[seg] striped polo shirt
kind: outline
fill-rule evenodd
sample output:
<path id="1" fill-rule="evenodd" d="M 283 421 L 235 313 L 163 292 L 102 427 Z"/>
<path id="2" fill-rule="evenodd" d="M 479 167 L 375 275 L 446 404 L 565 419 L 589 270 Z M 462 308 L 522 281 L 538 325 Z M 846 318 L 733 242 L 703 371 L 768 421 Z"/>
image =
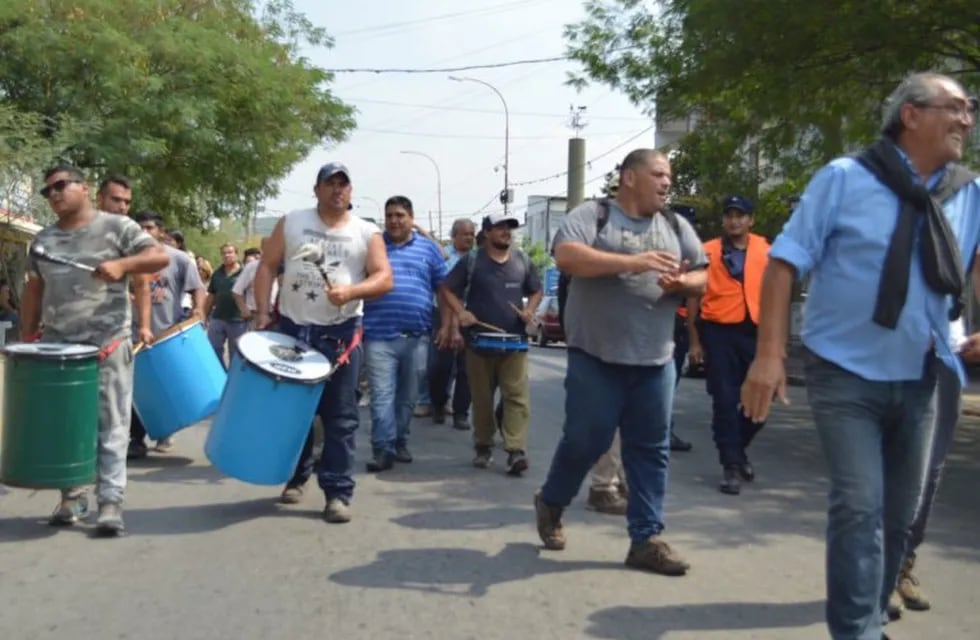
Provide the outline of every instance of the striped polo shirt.
<path id="1" fill-rule="evenodd" d="M 401 246 L 392 243 L 387 233 L 383 234 L 394 278 L 394 288 L 380 299 L 365 302 L 363 324 L 365 340 L 392 340 L 405 335 L 428 335 L 432 329 L 432 303 L 434 293 L 447 274 L 446 261 L 438 247 L 430 240 L 413 232 L 411 239 Z"/>

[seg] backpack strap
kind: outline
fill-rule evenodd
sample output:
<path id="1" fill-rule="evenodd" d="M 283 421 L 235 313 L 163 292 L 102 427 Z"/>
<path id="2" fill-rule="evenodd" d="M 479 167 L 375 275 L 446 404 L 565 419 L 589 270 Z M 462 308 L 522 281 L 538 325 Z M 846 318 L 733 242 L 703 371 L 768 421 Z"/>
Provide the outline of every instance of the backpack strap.
<path id="1" fill-rule="evenodd" d="M 468 299 L 471 287 L 473 275 L 475 268 L 477 255 L 480 250 L 478 249 L 467 253 L 466 260 L 466 279 L 463 296 L 462 300 L 464 307 L 468 307 Z"/>

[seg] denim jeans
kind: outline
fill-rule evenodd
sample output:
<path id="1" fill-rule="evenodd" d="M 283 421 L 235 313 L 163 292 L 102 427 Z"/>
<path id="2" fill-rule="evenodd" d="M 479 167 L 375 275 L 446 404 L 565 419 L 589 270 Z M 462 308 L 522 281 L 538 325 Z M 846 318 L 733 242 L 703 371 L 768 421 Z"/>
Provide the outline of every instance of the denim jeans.
<path id="1" fill-rule="evenodd" d="M 662 366 L 631 366 L 606 363 L 578 349 L 569 349 L 565 388 L 565 417 L 563 432 L 541 493 L 544 502 L 550 506 L 567 507 L 578 492 L 588 472 L 600 457 L 609 450 L 618 426 L 621 439 L 621 454 L 628 486 L 627 518 L 629 535 L 633 542 L 642 542 L 664 530 L 663 505 L 667 487 L 669 455 L 669 423 L 672 405 L 675 373 L 672 361 Z"/>
<path id="2" fill-rule="evenodd" d="M 833 640 L 880 640 L 884 612 L 904 557 L 909 529 L 921 494 L 931 438 L 931 402 L 936 382 L 936 359 L 932 356 L 926 357 L 922 379 L 899 382 L 881 382 L 865 380 L 808 351 L 805 356 L 806 390 L 827 466 L 830 483 L 826 552 L 827 589 L 826 618 Z"/>
<path id="3" fill-rule="evenodd" d="M 370 340 L 365 342 L 365 362 L 367 378 L 371 390 L 370 405 L 372 424 L 371 437 L 374 453 L 395 453 L 396 447 L 406 445 L 410 431 L 410 425 L 418 397 L 419 381 L 425 379 L 425 368 L 430 338 L 425 334 L 418 336 L 404 336 L 391 340 Z"/>
<path id="4" fill-rule="evenodd" d="M 327 499 L 338 498 L 350 504 L 355 484 L 352 476 L 355 459 L 355 434 L 359 425 L 358 382 L 363 353 L 360 345 L 349 353 L 349 363 L 335 369 L 326 382 L 317 410 L 323 426 L 324 440 L 317 472 L 318 483 Z M 342 354 L 359 328 L 360 318 L 331 326 L 300 326 L 284 316 L 279 319 L 279 331 L 299 339 L 320 351 L 333 363 Z M 293 476 L 288 486 L 302 486 L 312 474 L 315 464 L 313 454 L 314 436 L 312 425 Z"/>
<path id="5" fill-rule="evenodd" d="M 225 344 L 228 343 L 228 353 L 230 359 L 233 354 L 238 338 L 248 331 L 248 322 L 243 320 L 235 321 L 228 321 L 217 319 L 212 317 L 209 321 L 207 329 L 207 336 L 210 343 L 223 367 L 227 368 L 225 357 Z"/>
<path id="6" fill-rule="evenodd" d="M 939 486 L 945 463 L 959 417 L 961 405 L 961 384 L 957 373 L 946 366 L 940 365 L 937 372 L 935 427 L 923 492 L 910 531 L 907 555 L 914 558 L 916 549 L 924 540 L 927 523 Z"/>

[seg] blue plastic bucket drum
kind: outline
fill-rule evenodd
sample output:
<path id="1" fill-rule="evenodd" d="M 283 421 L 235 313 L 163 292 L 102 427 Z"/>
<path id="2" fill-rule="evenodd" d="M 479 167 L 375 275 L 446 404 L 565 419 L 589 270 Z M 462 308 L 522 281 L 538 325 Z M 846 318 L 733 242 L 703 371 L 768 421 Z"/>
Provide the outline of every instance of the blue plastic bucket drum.
<path id="1" fill-rule="evenodd" d="M 133 402 L 150 438 L 154 440 L 163 439 L 184 428 L 207 418 L 217 411 L 227 379 L 227 374 L 209 342 L 203 327 L 198 320 L 188 320 L 173 326 L 157 336 L 152 344 L 141 348 L 135 357 Z"/>
<path id="2" fill-rule="evenodd" d="M 229 372 L 228 382 L 205 444 L 205 453 L 214 466 L 231 477 L 254 484 L 273 485 L 285 483 L 292 477 L 319 402 L 326 380 L 332 372 L 332 363 L 320 352 L 292 337 L 270 331 L 253 331 L 245 334 L 239 339 Z"/>

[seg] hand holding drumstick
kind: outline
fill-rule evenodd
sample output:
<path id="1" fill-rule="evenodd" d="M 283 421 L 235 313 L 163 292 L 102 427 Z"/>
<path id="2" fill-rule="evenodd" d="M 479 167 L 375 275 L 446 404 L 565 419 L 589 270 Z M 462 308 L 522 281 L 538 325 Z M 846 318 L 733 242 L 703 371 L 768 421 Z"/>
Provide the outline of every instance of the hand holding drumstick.
<path id="1" fill-rule="evenodd" d="M 458 314 L 459 323 L 461 327 L 469 327 L 475 325 L 483 327 L 501 333 L 507 333 L 507 331 L 501 327 L 480 321 L 469 311 L 465 309 Z"/>

